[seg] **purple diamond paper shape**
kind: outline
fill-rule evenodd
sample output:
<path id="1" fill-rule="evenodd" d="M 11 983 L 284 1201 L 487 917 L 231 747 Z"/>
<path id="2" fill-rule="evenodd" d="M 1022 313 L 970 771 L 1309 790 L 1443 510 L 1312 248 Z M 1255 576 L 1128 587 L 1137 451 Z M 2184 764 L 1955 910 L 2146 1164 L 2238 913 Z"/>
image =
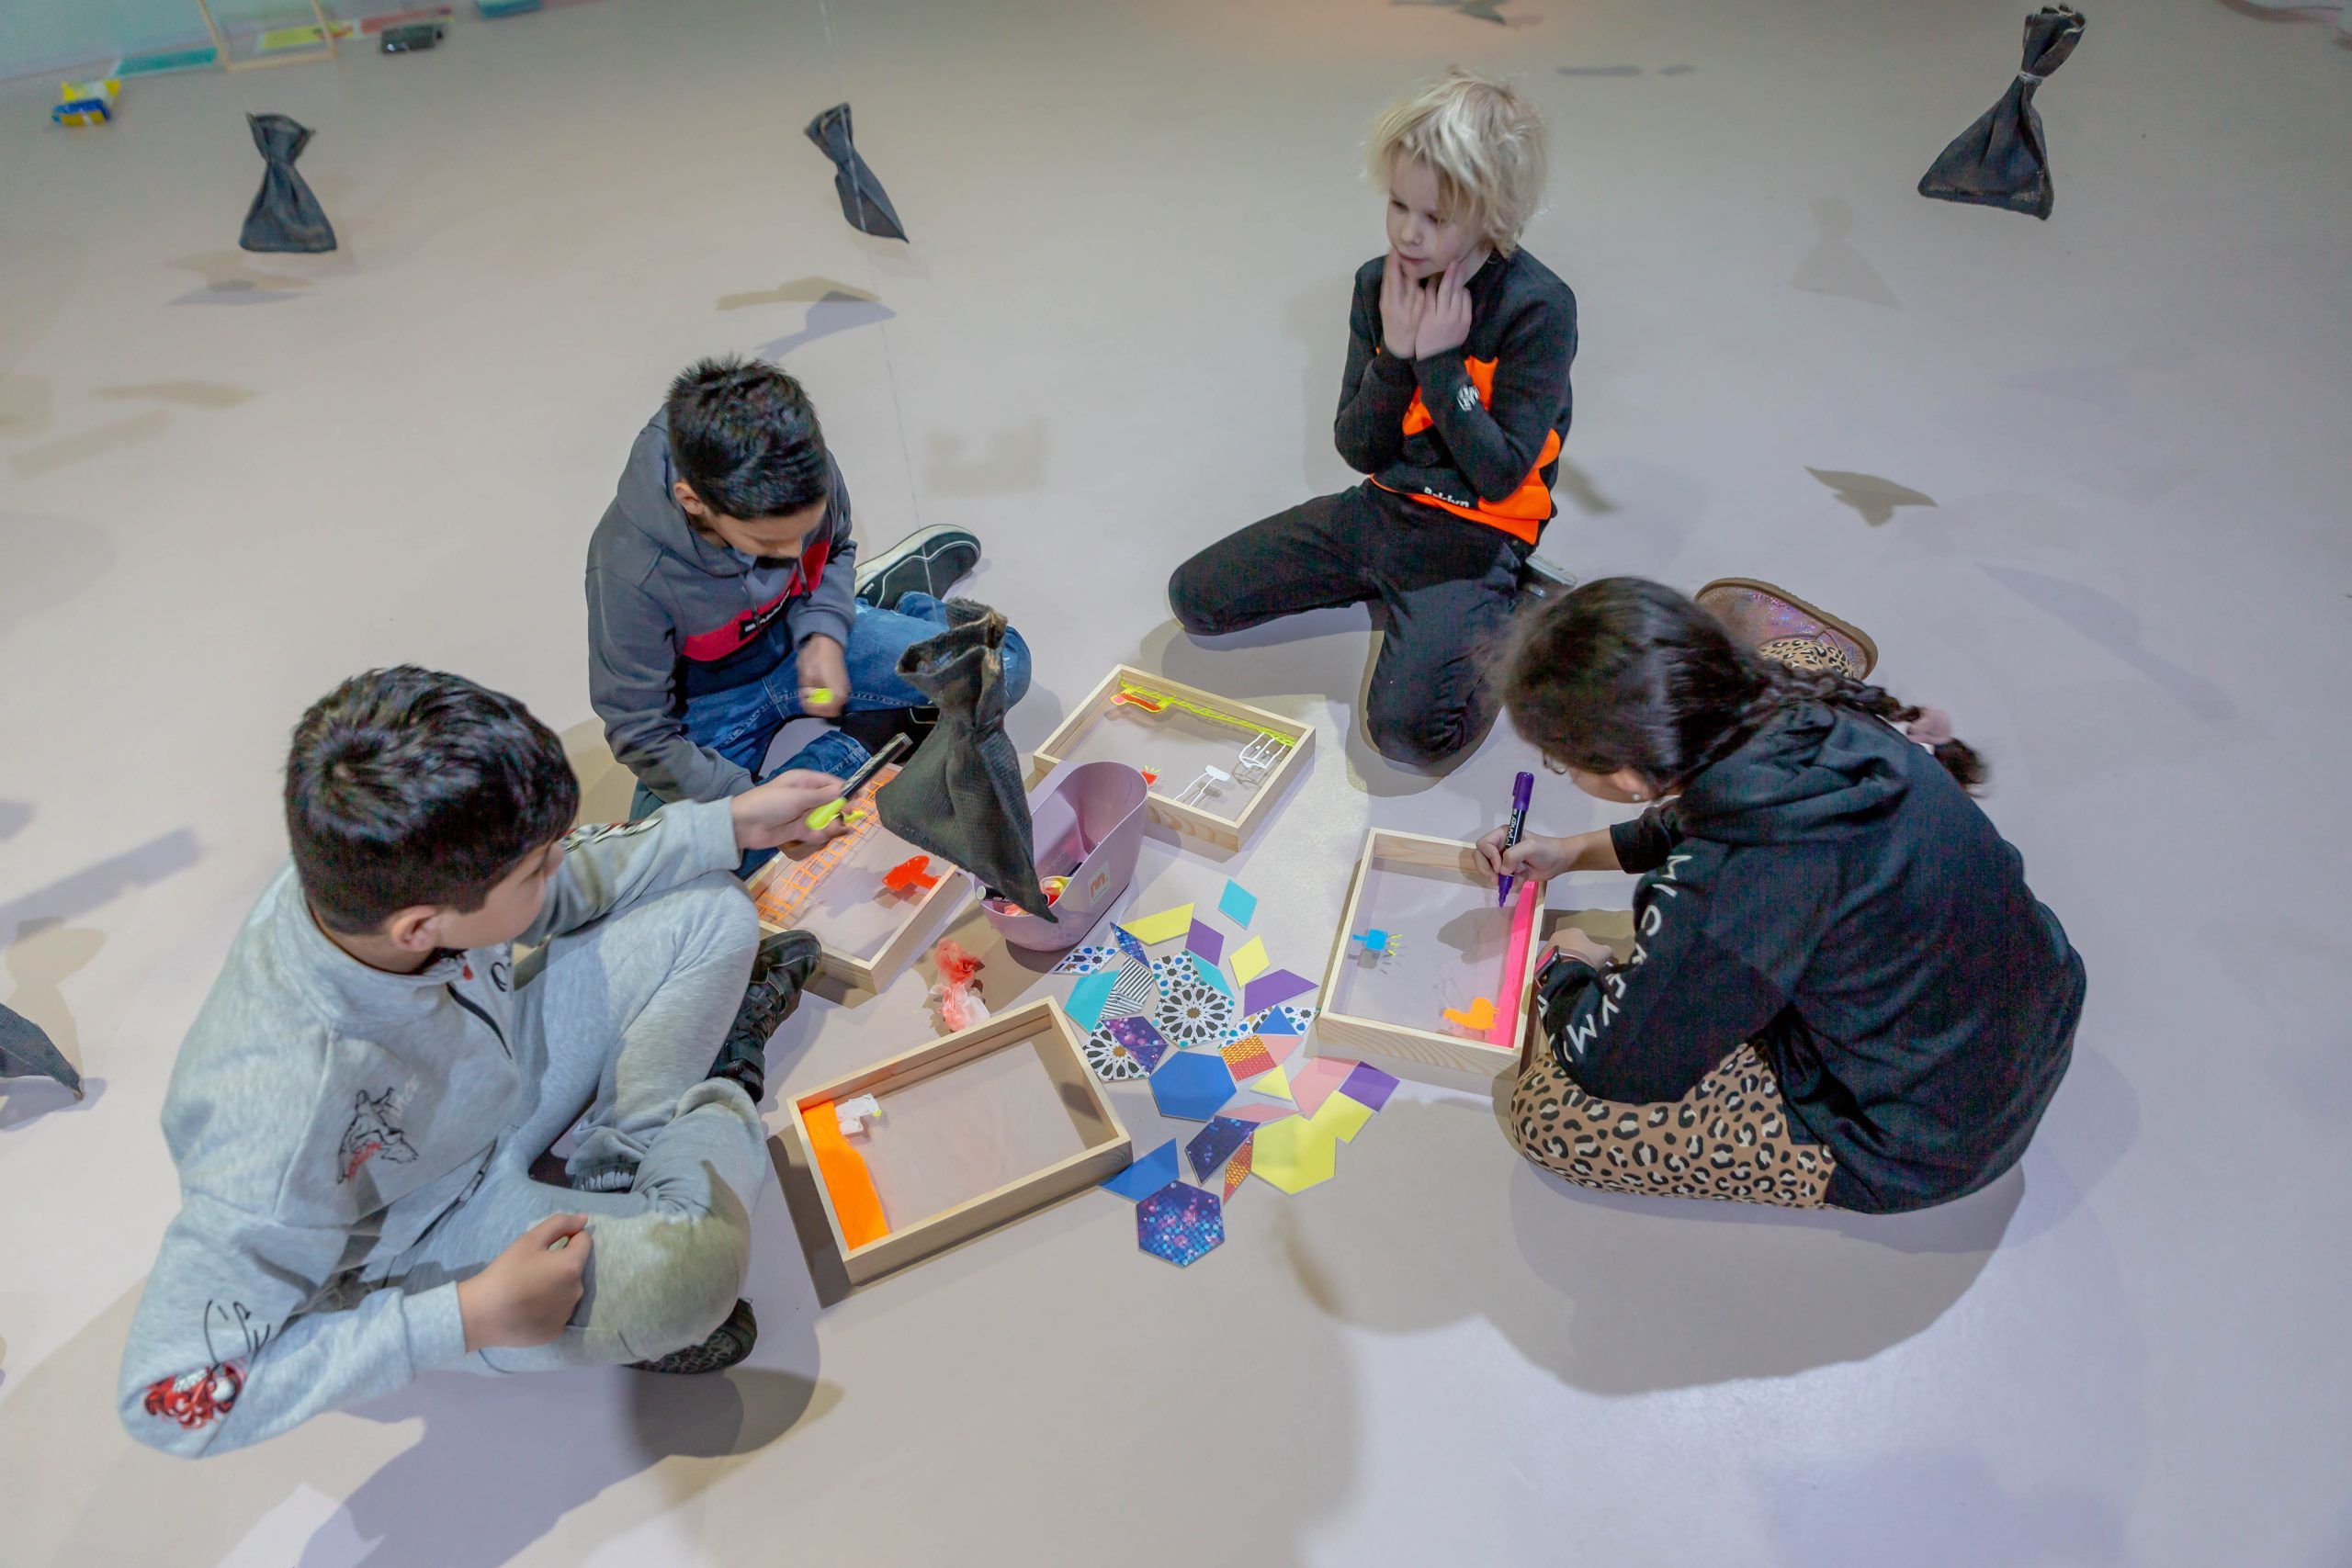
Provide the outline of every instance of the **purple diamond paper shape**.
<path id="1" fill-rule="evenodd" d="M 1340 1086 L 1338 1090 L 1374 1112 L 1383 1109 L 1400 1082 L 1396 1077 L 1366 1063 L 1359 1063 Z"/>
<path id="2" fill-rule="evenodd" d="M 1186 944 L 1187 950 L 1204 959 L 1207 964 L 1216 964 L 1220 961 L 1224 941 L 1223 936 L 1213 928 L 1197 919 L 1192 923 Z"/>

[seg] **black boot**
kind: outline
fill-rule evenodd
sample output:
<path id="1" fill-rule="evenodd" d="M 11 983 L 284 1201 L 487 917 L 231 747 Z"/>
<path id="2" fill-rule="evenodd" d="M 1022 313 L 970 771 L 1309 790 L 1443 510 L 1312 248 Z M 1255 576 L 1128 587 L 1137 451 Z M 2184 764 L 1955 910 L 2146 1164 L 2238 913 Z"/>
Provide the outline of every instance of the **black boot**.
<path id="1" fill-rule="evenodd" d="M 632 1363 L 633 1369 L 678 1375 L 697 1375 L 721 1371 L 743 1360 L 756 1345 L 757 1321 L 749 1301 L 739 1299 L 729 1317 L 702 1344 L 686 1347 L 657 1359 Z"/>
<path id="2" fill-rule="evenodd" d="M 795 930 L 767 935 L 760 943 L 744 996 L 708 1077 L 730 1078 L 742 1086 L 755 1105 L 764 1097 L 765 1048 L 769 1039 L 796 1009 L 804 987 L 818 969 L 821 956 L 820 942 L 811 932 Z"/>

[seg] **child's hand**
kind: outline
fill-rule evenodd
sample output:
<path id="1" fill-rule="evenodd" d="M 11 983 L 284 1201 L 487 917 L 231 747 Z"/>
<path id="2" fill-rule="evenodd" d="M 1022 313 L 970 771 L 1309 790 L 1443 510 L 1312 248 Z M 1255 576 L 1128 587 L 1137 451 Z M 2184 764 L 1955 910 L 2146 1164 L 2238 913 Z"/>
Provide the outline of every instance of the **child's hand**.
<path id="1" fill-rule="evenodd" d="M 1544 883 L 1572 868 L 1573 854 L 1567 840 L 1526 833 L 1518 844 L 1504 848 L 1509 828 L 1498 827 L 1477 840 L 1476 848 L 1487 871 L 1498 877 L 1506 874 Z"/>
<path id="2" fill-rule="evenodd" d="M 458 1297 L 467 1351 L 499 1347 L 533 1347 L 549 1342 L 562 1331 L 581 1300 L 592 1241 L 584 1214 L 553 1214 L 525 1233 L 479 1273 L 458 1283 Z"/>
<path id="3" fill-rule="evenodd" d="M 848 831 L 848 824 L 837 818 L 822 829 L 809 829 L 804 820 L 811 812 L 841 797 L 844 781 L 815 771 L 797 769 L 786 772 L 733 797 L 731 804 L 737 846 L 744 851 L 777 848 L 788 844 L 824 841 Z"/>
<path id="4" fill-rule="evenodd" d="M 1385 346 L 1391 355 L 1408 361 L 1415 357 L 1417 335 L 1425 308 L 1423 288 L 1405 276 L 1402 261 L 1392 249 L 1385 260 L 1380 302 Z"/>
<path id="5" fill-rule="evenodd" d="M 836 717 L 842 712 L 849 694 L 849 684 L 842 645 L 829 636 L 817 635 L 804 639 L 797 654 L 797 672 L 804 712 L 817 716 Z M 815 694 L 824 694 L 824 701 L 815 700 Z"/>
<path id="6" fill-rule="evenodd" d="M 1414 358 L 1424 358 L 1458 349 L 1466 340 L 1472 324 L 1472 306 L 1463 274 L 1464 260 L 1458 259 L 1436 280 L 1419 311 L 1413 348 Z"/>
<path id="7" fill-rule="evenodd" d="M 1563 927 L 1551 938 L 1553 946 L 1562 954 L 1581 961 L 1598 971 L 1614 961 L 1614 953 L 1609 946 L 1575 927 Z"/>

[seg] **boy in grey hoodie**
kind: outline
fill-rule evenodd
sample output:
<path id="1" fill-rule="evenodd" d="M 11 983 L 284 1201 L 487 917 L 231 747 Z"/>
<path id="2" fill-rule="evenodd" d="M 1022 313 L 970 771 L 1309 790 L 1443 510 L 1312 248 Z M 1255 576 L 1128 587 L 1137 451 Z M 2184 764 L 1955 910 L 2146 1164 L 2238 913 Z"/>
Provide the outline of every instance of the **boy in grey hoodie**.
<path id="1" fill-rule="evenodd" d="M 592 697 L 615 755 L 639 777 L 638 815 L 665 801 L 723 799 L 752 786 L 778 728 L 797 716 L 836 718 L 839 728 L 812 740 L 784 765 L 847 776 L 925 702 L 897 670 L 905 649 L 944 629 L 944 593 L 978 560 L 978 542 L 967 532 L 941 526 L 922 530 L 860 569 L 847 490 L 802 387 L 772 363 L 722 357 L 695 363 L 673 381 L 664 406 L 638 435 L 615 495 L 591 539 L 586 570 Z M 1007 633 L 1002 650 L 1006 703 L 1017 702 L 1029 684 L 1029 652 L 1018 634 Z"/>
<path id="2" fill-rule="evenodd" d="M 740 1360 L 757 1331 L 739 1291 L 748 1258 L 748 1211 L 765 1178 L 759 1050 L 793 1005 L 818 953 L 805 932 L 761 942 L 755 911 L 729 873 L 742 852 L 806 838 L 803 818 L 839 792 L 838 779 L 796 773 L 718 804 L 686 803 L 629 824 L 570 831 L 579 794 L 558 739 L 516 702 L 457 677 L 405 667 L 356 676 L 311 707 L 295 731 L 285 786 L 292 862 L 259 897 L 182 1048 L 162 1114 L 184 1195 L 141 1298 L 121 1367 L 119 1410 L 134 1438 L 184 1456 L 223 1452 L 287 1430 L 322 1411 L 376 1397 L 438 1367 L 502 1371 L 620 1363 L 698 1372 Z M 569 1188 L 533 1180 L 532 1166 L 570 1128 Z"/>

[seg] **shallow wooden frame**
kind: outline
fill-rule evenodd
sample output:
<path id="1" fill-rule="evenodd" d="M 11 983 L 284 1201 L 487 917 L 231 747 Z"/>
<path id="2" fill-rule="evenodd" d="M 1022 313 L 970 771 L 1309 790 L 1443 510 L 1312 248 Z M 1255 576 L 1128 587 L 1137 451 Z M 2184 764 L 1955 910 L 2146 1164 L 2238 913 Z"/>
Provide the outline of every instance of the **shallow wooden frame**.
<path id="1" fill-rule="evenodd" d="M 825 932 L 814 925 L 808 928 L 820 942 L 820 974 L 876 994 L 897 978 L 948 924 L 971 895 L 970 879 L 959 870 L 950 866 L 933 887 L 910 902 L 904 919 L 890 941 L 869 960 L 835 947 L 825 940 Z M 772 923 L 763 914 L 761 918 L 763 933 L 773 934 L 784 929 Z M 750 885 L 755 893 L 762 878 L 770 874 L 765 866 L 754 875 Z"/>
<path id="2" fill-rule="evenodd" d="M 1519 1036 L 1509 1045 L 1347 1014 L 1334 1009 L 1342 964 L 1348 961 L 1351 934 L 1358 929 L 1360 902 L 1367 874 L 1377 862 L 1459 871 L 1465 882 L 1491 889 L 1495 884 L 1469 842 L 1373 829 L 1353 873 L 1349 895 L 1318 998 L 1318 1012 L 1311 1026 L 1316 1036 L 1315 1055 L 1374 1058 L 1400 1076 L 1430 1081 L 1430 1069 L 1488 1077 L 1517 1068 L 1521 1054 Z M 1540 952 L 1545 928 L 1544 896 L 1540 884 L 1535 890 L 1529 957 L 1518 1003 L 1521 1032 L 1532 1003 L 1534 953 Z"/>
<path id="3" fill-rule="evenodd" d="M 228 71 L 255 70 L 336 58 L 335 28 L 338 24 L 328 15 L 321 0 L 308 0 L 321 36 L 319 46 L 259 52 L 241 60 L 232 55 L 230 36 L 220 27 L 207 0 L 197 0 L 220 65 Z M 272 29 L 263 27 L 255 38 Z"/>
<path id="4" fill-rule="evenodd" d="M 1151 786 L 1146 806 L 1152 819 L 1228 850 L 1238 850 L 1265 819 L 1313 751 L 1314 726 L 1137 667 L 1117 664 L 1034 753 L 1033 781 L 1067 761 L 1064 751 L 1102 712 L 1124 682 L 1163 692 L 1235 715 L 1266 732 L 1292 740 L 1238 817 L 1227 817 L 1193 806 L 1181 805 Z"/>
<path id="5" fill-rule="evenodd" d="M 788 1099 L 794 1134 L 814 1183 L 833 1244 L 853 1288 L 956 1246 L 1091 1186 L 1125 1168 L 1132 1160 L 1132 1141 L 1102 1086 L 1083 1061 L 1080 1034 L 1056 999 L 1048 997 Z M 808 1130 L 804 1108 L 869 1092 L 887 1093 L 993 1053 L 1045 1041 L 1039 1053 L 1068 1111 L 1088 1142 L 1085 1149 L 1055 1164 L 854 1247 L 848 1245 Z"/>

